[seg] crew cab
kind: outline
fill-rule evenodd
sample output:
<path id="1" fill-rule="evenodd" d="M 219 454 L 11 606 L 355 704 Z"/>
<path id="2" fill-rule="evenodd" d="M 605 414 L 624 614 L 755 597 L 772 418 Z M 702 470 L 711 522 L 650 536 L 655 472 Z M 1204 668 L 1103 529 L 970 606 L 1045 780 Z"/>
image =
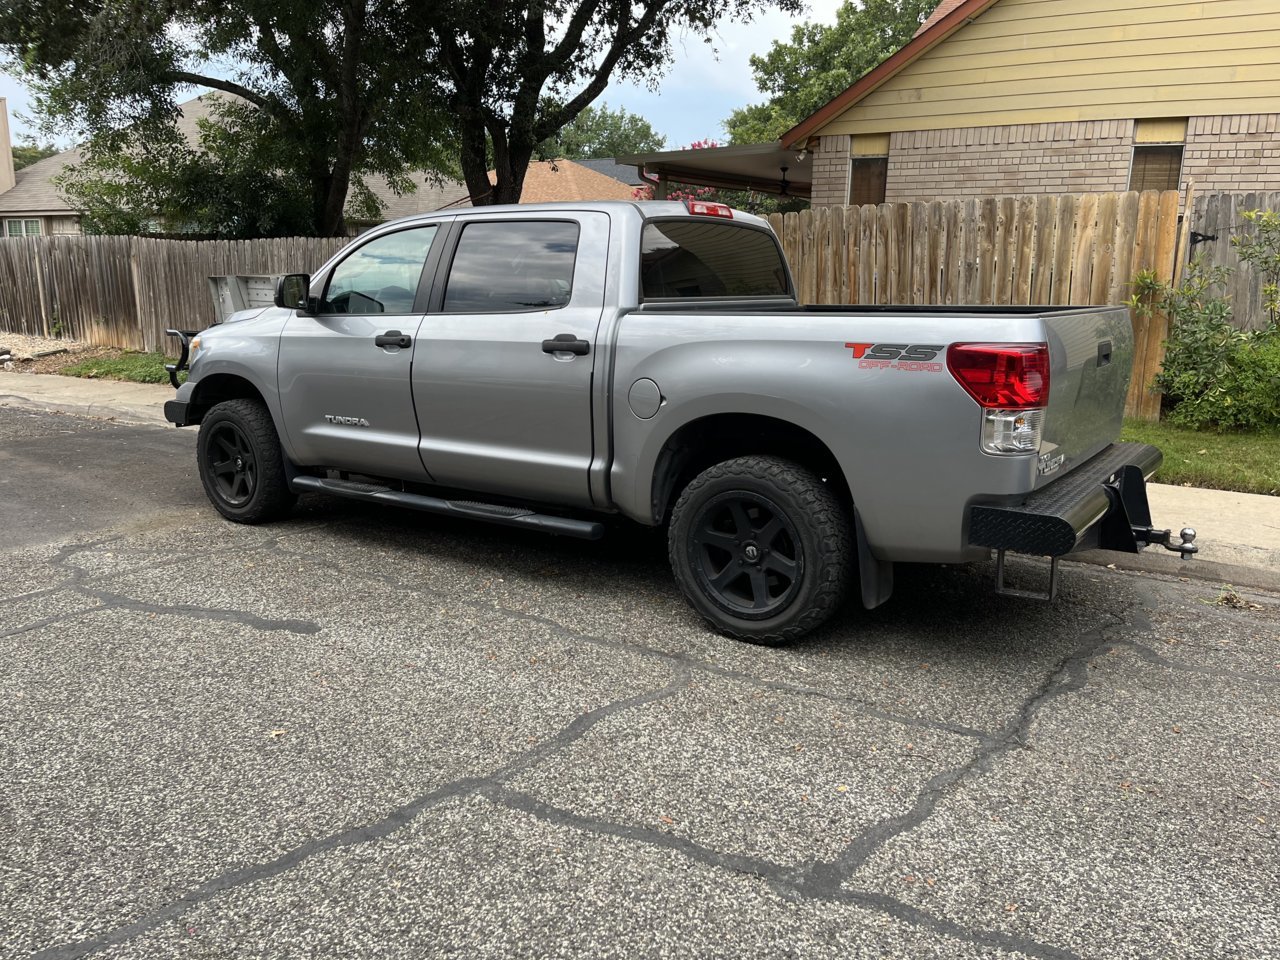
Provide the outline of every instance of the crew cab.
<path id="1" fill-rule="evenodd" d="M 765 220 L 718 204 L 694 201 L 528 205 L 445 211 L 387 223 L 359 237 L 313 274 L 290 274 L 277 281 L 275 306 L 242 312 L 195 336 L 181 334 L 189 377 L 164 409 L 177 426 L 199 425 L 198 470 L 212 505 L 228 520 L 255 524 L 285 516 L 297 495 L 314 492 L 592 539 L 604 535 L 608 517 L 666 528 L 674 576 L 691 605 L 719 631 L 755 643 L 778 643 L 803 635 L 831 617 L 851 587 L 868 609 L 889 600 L 897 562 L 955 563 L 996 558 L 998 589 L 1007 551 L 1053 557 L 1048 598 L 1057 584 L 1056 559 L 1086 546 L 1135 551 L 1156 542 L 1190 557 L 1196 535 L 1152 529 L 1144 485 L 1162 459 L 1152 446 L 1118 443 L 1135 342 L 1126 308 L 801 306 L 781 247 Z"/>

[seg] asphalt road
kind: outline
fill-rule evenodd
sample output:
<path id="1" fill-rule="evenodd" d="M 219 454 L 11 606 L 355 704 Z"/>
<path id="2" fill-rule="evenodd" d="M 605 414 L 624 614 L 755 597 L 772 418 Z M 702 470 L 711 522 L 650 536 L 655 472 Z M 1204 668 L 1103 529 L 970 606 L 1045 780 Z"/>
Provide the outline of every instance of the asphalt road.
<path id="1" fill-rule="evenodd" d="M 1218 603 L 1220 586 L 1070 565 L 1056 606 L 993 597 L 989 567 L 903 569 L 893 602 L 872 614 L 848 608 L 831 628 L 787 650 L 756 649 L 708 633 L 678 596 L 653 536 L 623 535 L 592 545 L 315 499 L 286 524 L 250 529 L 218 520 L 198 489 L 191 433 L 0 410 L 0 570 L 0 956 L 140 958 L 587 957 L 1274 957 L 1280 955 L 1280 597 L 1245 593 L 1238 608 Z"/>

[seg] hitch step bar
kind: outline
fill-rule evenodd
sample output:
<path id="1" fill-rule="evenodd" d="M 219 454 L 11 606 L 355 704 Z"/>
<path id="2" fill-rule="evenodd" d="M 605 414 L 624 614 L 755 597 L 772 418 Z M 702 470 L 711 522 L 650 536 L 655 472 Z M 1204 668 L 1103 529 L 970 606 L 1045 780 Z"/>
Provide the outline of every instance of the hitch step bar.
<path id="1" fill-rule="evenodd" d="M 423 512 L 485 521 L 501 525 L 523 528 L 588 540 L 600 540 L 604 534 L 603 523 L 542 514 L 526 508 L 461 500 L 452 500 L 395 490 L 387 486 L 336 479 L 298 475 L 290 478 L 289 485 L 294 492 L 316 492 L 362 501 L 394 505 Z"/>

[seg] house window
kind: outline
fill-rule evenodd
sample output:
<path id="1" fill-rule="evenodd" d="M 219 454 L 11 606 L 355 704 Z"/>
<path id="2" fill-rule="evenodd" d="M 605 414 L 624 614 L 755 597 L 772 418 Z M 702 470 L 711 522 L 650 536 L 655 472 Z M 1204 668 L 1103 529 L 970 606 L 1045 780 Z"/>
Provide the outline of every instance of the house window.
<path id="1" fill-rule="evenodd" d="M 5 223 L 5 232 L 8 237 L 39 236 L 42 232 L 40 219 L 7 219 Z"/>
<path id="2" fill-rule="evenodd" d="M 1149 190 L 1166 191 L 1179 189 L 1181 171 L 1183 156 L 1183 147 L 1179 143 L 1170 145 L 1135 145 L 1129 187 L 1130 191 L 1145 191 Z"/>
<path id="3" fill-rule="evenodd" d="M 850 195 L 850 204 L 859 206 L 869 204 L 877 205 L 885 202 L 888 167 L 888 157 L 862 157 L 852 159 Z"/>

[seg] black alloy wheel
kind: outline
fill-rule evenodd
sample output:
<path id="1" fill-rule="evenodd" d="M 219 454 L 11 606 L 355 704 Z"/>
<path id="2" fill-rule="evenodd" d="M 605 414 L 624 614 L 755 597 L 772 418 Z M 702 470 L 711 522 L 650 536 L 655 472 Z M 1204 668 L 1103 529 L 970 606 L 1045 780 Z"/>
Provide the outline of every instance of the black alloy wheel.
<path id="1" fill-rule="evenodd" d="M 745 491 L 731 491 L 710 499 L 694 518 L 689 542 L 690 562 L 703 589 L 714 602 L 735 615 L 749 619 L 764 619 L 781 611 L 795 598 L 804 570 L 804 556 L 795 527 L 778 506 L 765 496 Z"/>
<path id="2" fill-rule="evenodd" d="M 690 481 L 676 501 L 668 529 L 668 553 L 675 578 L 688 602 L 716 629 L 729 636 L 755 644 L 774 645 L 798 639 L 830 619 L 842 602 L 855 570 L 852 516 L 848 504 L 810 467 L 775 456 L 753 454 L 709 466 Z"/>
<path id="3" fill-rule="evenodd" d="M 296 498 L 289 488 L 282 448 L 270 413 L 260 400 L 238 398 L 217 403 L 203 417 L 197 439 L 197 455 L 199 474 L 206 493 L 214 507 L 226 518 L 239 523 L 256 524 L 282 518 L 290 512 Z"/>
<path id="4" fill-rule="evenodd" d="M 243 430 L 234 422 L 224 421 L 213 426 L 208 437 L 210 455 L 205 467 L 208 482 L 227 505 L 239 508 L 250 501 L 257 486 L 258 465 L 252 446 Z"/>

